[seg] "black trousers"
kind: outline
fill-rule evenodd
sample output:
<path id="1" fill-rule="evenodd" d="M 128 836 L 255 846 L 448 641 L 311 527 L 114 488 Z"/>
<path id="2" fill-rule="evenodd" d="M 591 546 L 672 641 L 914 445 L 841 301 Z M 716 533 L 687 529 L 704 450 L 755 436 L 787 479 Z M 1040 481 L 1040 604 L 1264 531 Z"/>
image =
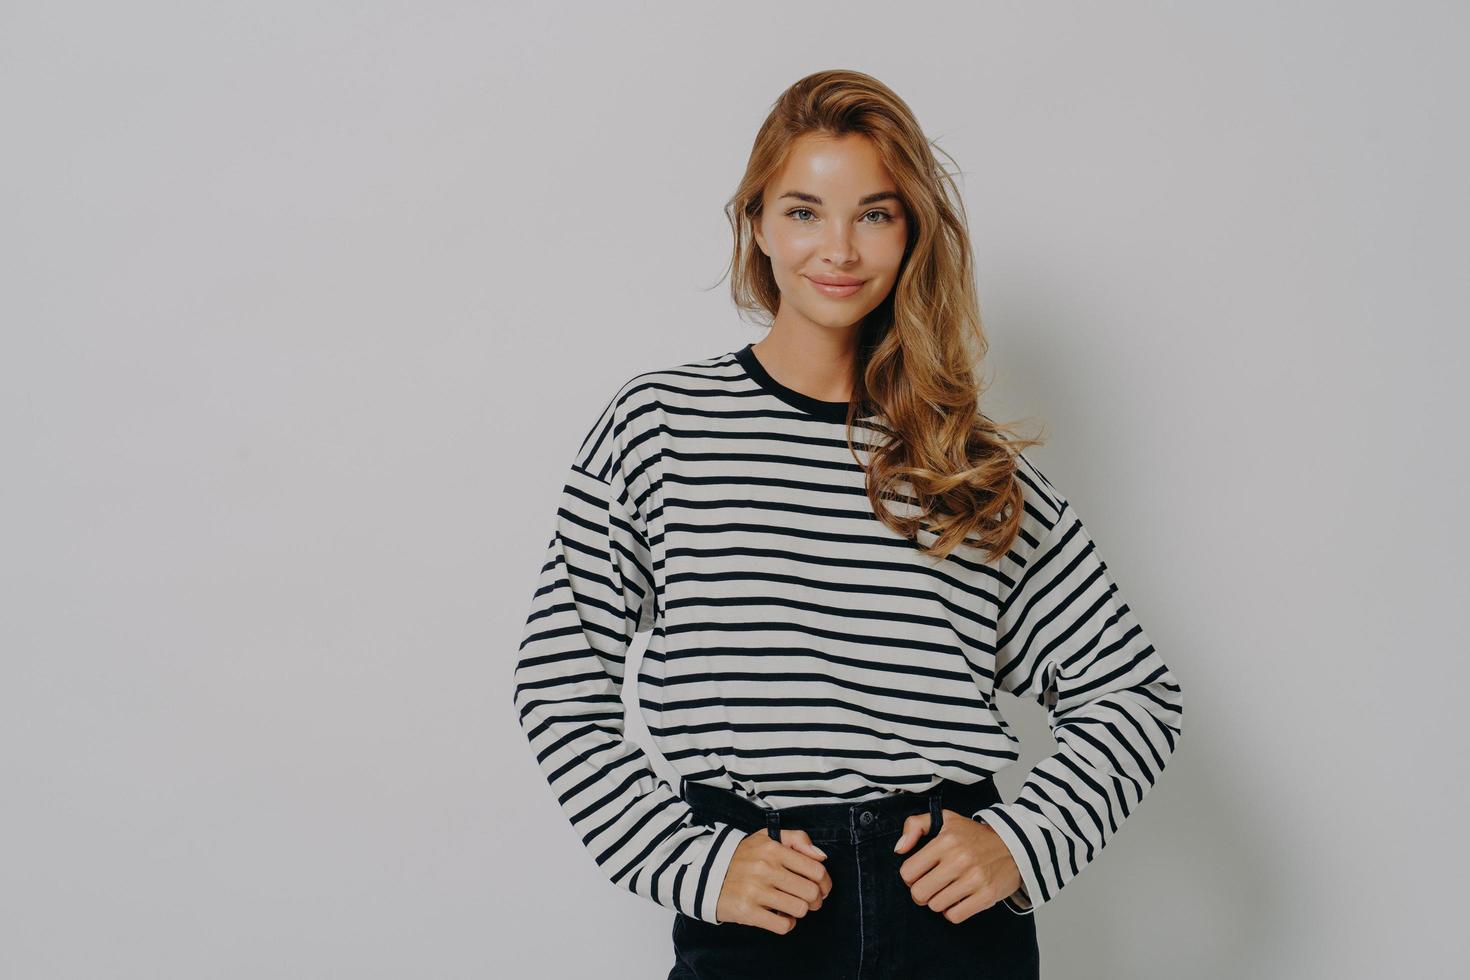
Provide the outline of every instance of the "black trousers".
<path id="1" fill-rule="evenodd" d="M 717 925 L 677 912 L 673 928 L 675 962 L 667 980 L 894 980 L 964 978 L 1035 980 L 1039 977 L 1039 952 L 1033 914 L 1017 914 L 999 902 L 957 924 L 913 899 L 898 867 L 940 830 L 942 808 L 968 815 L 1001 799 L 991 778 L 970 785 L 946 780 L 923 793 L 903 793 L 858 803 L 816 804 L 770 809 L 725 789 L 683 779 L 679 790 L 701 824 L 717 819 L 749 832 L 766 831 L 779 840 L 779 829 L 803 829 L 828 856 L 824 863 L 834 885 L 820 908 L 796 920 L 794 928 L 784 935 L 734 921 Z M 931 832 L 902 855 L 892 852 L 907 815 L 930 812 Z"/>

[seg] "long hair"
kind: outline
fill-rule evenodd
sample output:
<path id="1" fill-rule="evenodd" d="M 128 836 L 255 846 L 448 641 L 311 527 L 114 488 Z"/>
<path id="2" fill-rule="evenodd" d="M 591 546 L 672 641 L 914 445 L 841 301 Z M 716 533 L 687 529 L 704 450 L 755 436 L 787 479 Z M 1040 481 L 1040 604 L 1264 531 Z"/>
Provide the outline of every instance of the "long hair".
<path id="1" fill-rule="evenodd" d="M 801 78 L 779 97 L 757 133 L 744 176 L 724 208 L 734 236 L 730 287 L 736 307 L 772 324 L 781 298 L 769 260 L 754 241 L 753 228 L 761 218 L 764 190 L 784 164 L 793 142 L 808 132 L 835 137 L 859 133 L 872 141 L 895 183 L 910 220 L 905 254 L 893 290 L 861 324 L 845 433 L 851 451 L 856 420 L 887 437 L 872 449 L 866 472 L 866 492 L 877 518 L 916 545 L 921 527 L 936 536 L 922 551 L 941 559 L 962 542 L 985 548 L 992 562 L 1008 552 L 1023 518 L 1022 487 L 1017 476 L 1017 453 L 1044 440 L 1017 436 L 1014 425 L 994 422 L 980 411 L 979 399 L 986 386 L 974 373 L 987 351 L 973 279 L 973 258 L 963 203 L 951 173 L 944 171 L 909 107 L 885 85 L 869 75 L 849 70 L 826 70 Z M 887 500 L 906 502 L 903 515 L 888 509 Z"/>

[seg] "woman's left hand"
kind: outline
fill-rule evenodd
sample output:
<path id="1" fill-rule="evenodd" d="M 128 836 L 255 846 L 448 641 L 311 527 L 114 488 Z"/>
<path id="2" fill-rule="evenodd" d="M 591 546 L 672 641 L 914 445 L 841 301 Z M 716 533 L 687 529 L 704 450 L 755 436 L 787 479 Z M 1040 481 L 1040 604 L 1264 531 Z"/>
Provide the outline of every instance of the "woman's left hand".
<path id="1" fill-rule="evenodd" d="M 943 808 L 940 832 L 905 861 L 899 870 L 915 902 L 942 913 L 950 922 L 959 923 L 1012 894 L 1021 886 L 1020 872 L 1007 847 L 992 827 L 965 814 Z M 928 832 L 931 822 L 930 813 L 925 812 L 908 816 L 894 852 L 903 854 Z"/>

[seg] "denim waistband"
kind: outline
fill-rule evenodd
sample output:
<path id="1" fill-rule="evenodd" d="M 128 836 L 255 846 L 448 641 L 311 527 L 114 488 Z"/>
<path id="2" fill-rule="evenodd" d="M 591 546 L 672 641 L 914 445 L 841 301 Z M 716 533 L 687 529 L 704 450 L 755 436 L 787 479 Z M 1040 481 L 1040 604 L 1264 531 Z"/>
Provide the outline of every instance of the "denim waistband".
<path id="1" fill-rule="evenodd" d="M 924 791 L 895 793 L 861 802 L 804 804 L 780 808 L 767 807 L 737 792 L 683 777 L 680 782 L 680 794 L 699 817 L 713 818 L 749 832 L 765 827 L 773 838 L 779 840 L 779 829 L 804 829 L 813 842 L 855 842 L 900 832 L 907 816 L 928 811 L 931 815 L 931 826 L 925 841 L 937 834 L 942 824 L 941 809 L 948 809 L 968 816 L 1002 799 L 992 777 L 969 784 L 945 779 Z"/>

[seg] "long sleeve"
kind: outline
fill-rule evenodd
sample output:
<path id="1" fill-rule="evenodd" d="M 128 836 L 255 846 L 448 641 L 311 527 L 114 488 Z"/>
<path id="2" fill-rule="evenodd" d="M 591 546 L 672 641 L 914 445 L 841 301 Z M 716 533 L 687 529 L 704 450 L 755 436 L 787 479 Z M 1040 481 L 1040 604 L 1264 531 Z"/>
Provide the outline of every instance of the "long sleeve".
<path id="1" fill-rule="evenodd" d="M 625 738 L 621 692 L 627 653 L 635 632 L 653 627 L 657 603 L 646 525 L 624 482 L 616 397 L 606 408 L 576 454 L 558 503 L 552 537 L 532 600 L 514 676 L 514 705 L 536 758 L 562 809 L 595 861 L 613 883 L 675 911 L 717 924 L 716 909 L 726 872 L 744 833 L 727 823 L 695 824 L 691 807 L 652 770 L 641 747 Z"/>
<path id="2" fill-rule="evenodd" d="M 1003 901 L 1015 913 L 1026 914 L 1055 897 L 1059 890 L 1096 857 L 1151 788 L 1177 746 L 1182 733 L 1182 690 L 1120 594 L 1084 525 L 1070 503 L 1057 496 L 1060 508 L 1050 529 L 1043 528 L 1034 548 L 1017 541 L 1022 566 L 1012 582 L 1003 578 L 997 617 L 996 686 L 1044 705 L 1059 747 L 1031 770 L 1014 802 L 994 804 L 973 814 L 997 832 L 1017 862 L 1023 886 Z"/>

